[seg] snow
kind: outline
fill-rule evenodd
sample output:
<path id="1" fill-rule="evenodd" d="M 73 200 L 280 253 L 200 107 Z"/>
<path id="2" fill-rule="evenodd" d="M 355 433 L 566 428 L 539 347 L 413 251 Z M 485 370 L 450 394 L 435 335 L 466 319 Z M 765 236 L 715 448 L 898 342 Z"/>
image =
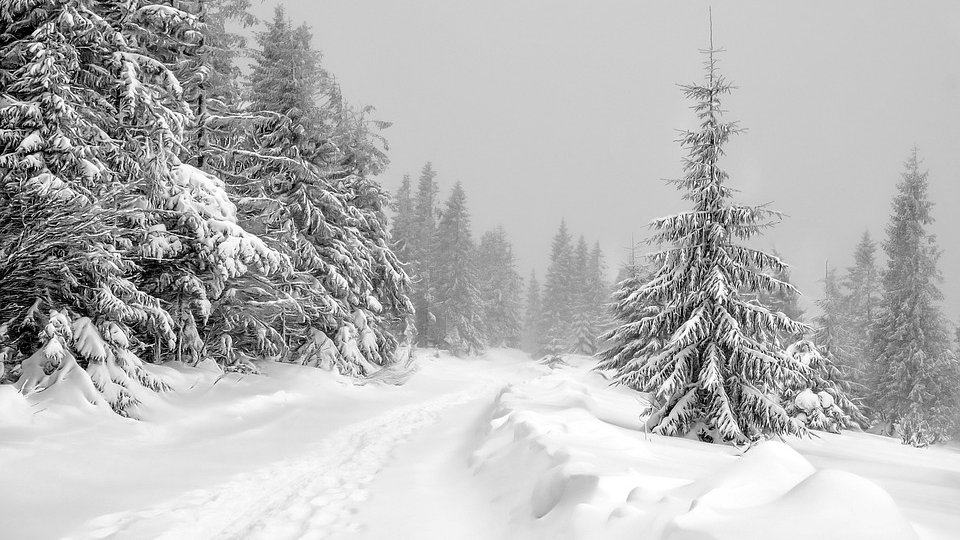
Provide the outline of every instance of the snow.
<path id="1" fill-rule="evenodd" d="M 818 433 L 818 438 L 765 441 L 747 450 L 646 433 L 642 416 L 648 408 L 641 395 L 610 383 L 591 369 L 593 361 L 575 356 L 551 370 L 510 349 L 493 349 L 481 357 L 460 359 L 433 351 L 417 350 L 418 369 L 405 385 L 357 384 L 333 372 L 289 364 L 261 362 L 262 375 L 224 374 L 213 364 L 147 366 L 153 374 L 163 376 L 175 390 L 144 400 L 141 422 L 122 418 L 92 406 L 82 410 L 53 387 L 24 397 L 10 385 L 0 386 L 0 509 L 17 520 L 4 520 L 4 535 L 11 538 L 193 538 L 520 539 L 740 539 L 744 538 L 947 539 L 960 529 L 960 451 L 954 446 L 917 449 L 901 445 L 898 440 L 862 433 Z"/>

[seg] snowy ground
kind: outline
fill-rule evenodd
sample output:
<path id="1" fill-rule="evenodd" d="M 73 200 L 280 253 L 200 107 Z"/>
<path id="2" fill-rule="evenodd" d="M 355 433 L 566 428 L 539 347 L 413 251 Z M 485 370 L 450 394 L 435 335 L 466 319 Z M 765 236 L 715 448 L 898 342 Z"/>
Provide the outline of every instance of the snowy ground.
<path id="1" fill-rule="evenodd" d="M 162 369 L 178 390 L 151 402 L 144 421 L 123 420 L 99 411 L 75 412 L 51 402 L 30 402 L 0 386 L 0 518 L 3 538 L 156 538 L 179 539 L 246 538 L 462 539 L 547 538 L 551 539 L 956 538 L 960 527 L 960 454 L 955 447 L 916 450 L 869 434 L 822 435 L 819 439 L 764 443 L 743 455 L 733 448 L 643 434 L 638 418 L 643 405 L 630 391 L 608 387 L 601 377 L 588 371 L 589 361 L 551 371 L 515 351 L 497 350 L 479 358 L 461 360 L 422 353 L 419 370 L 405 386 L 357 385 L 312 368 L 268 363 L 263 376 L 218 375 L 201 369 Z"/>

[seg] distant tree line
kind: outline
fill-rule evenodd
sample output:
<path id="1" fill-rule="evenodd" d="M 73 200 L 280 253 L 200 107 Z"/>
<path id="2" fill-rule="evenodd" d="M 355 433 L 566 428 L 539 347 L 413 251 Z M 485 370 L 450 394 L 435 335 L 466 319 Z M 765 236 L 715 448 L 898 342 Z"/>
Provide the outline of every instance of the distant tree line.
<path id="1" fill-rule="evenodd" d="M 404 177 L 393 201 L 394 216 L 391 231 L 396 253 L 406 266 L 412 282 L 411 296 L 414 308 L 414 319 L 408 322 L 407 331 L 416 335 L 416 343 L 421 346 L 446 348 L 457 354 L 476 354 L 488 347 L 519 347 L 521 338 L 521 298 L 523 283 L 517 269 L 512 247 L 502 226 L 484 233 L 478 244 L 474 241 L 465 190 L 459 182 L 455 183 L 445 203 L 438 203 L 439 186 L 432 165 L 428 162 L 421 171 L 415 191 L 409 176 Z"/>

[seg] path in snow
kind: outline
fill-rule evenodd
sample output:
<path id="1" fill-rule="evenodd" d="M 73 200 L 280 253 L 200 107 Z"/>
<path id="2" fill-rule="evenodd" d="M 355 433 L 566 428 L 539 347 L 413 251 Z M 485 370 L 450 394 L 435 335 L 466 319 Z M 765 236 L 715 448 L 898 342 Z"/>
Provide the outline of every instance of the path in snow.
<path id="1" fill-rule="evenodd" d="M 424 427 L 436 423 L 442 410 L 488 395 L 501 384 L 488 384 L 402 408 L 344 428 L 318 443 L 302 457 L 279 462 L 254 472 L 242 474 L 219 486 L 188 492 L 180 498 L 145 509 L 104 515 L 92 520 L 72 539 L 155 538 L 167 540 L 214 539 L 322 539 L 358 531 L 361 526 L 355 517 L 359 505 L 369 497 L 369 488 L 378 472 L 384 467 L 394 449 Z"/>

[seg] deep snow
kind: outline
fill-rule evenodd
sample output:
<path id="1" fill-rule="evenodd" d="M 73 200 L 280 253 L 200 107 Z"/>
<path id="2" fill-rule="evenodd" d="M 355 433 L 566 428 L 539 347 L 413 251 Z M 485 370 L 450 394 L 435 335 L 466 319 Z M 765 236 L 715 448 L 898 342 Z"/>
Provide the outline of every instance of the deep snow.
<path id="1" fill-rule="evenodd" d="M 338 538 L 549 539 L 955 538 L 960 526 L 960 454 L 955 447 L 914 449 L 887 438 L 858 433 L 766 442 L 747 451 L 643 433 L 639 417 L 645 405 L 636 393 L 609 386 L 585 358 L 554 370 L 534 363 L 517 351 L 495 350 L 480 358 L 460 359 L 419 350 L 417 371 L 404 386 L 360 385 L 318 369 L 267 363 L 263 375 L 224 375 L 201 368 L 157 368 L 177 389 L 145 403 L 142 421 L 122 419 L 100 409 L 74 410 L 42 394 L 26 399 L 0 386 L 0 519 L 3 538 Z"/>

